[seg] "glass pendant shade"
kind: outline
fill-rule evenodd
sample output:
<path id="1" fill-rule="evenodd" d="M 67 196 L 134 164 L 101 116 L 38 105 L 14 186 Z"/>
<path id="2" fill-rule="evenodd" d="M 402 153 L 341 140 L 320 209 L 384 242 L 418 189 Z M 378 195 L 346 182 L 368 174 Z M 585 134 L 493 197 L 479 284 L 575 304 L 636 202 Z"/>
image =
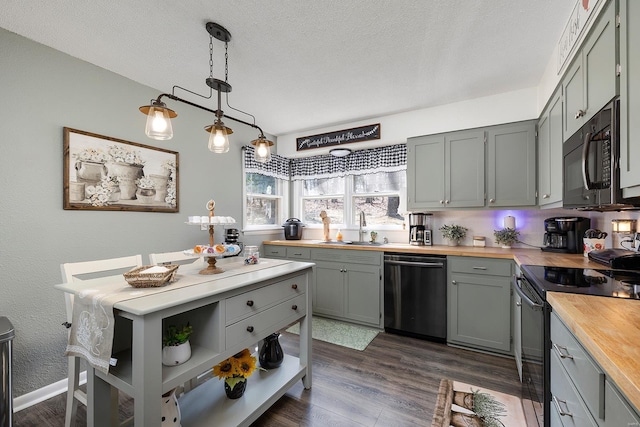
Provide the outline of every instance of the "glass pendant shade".
<path id="1" fill-rule="evenodd" d="M 220 154 L 225 153 L 229 151 L 229 140 L 228 135 L 232 134 L 233 130 L 225 126 L 220 120 L 216 120 L 216 124 L 206 127 L 205 130 L 210 134 L 209 138 L 208 147 L 211 152 Z"/>
<path id="2" fill-rule="evenodd" d="M 268 163 L 271 159 L 271 151 L 270 147 L 273 143 L 265 138 L 262 134 L 258 139 L 251 141 L 251 144 L 255 146 L 254 157 L 255 161 L 262 163 Z"/>
<path id="3" fill-rule="evenodd" d="M 139 110 L 147 115 L 145 134 L 149 137 L 156 140 L 170 140 L 173 136 L 171 118 L 177 117 L 177 114 L 172 110 L 166 107 L 165 103 L 154 101 L 151 105 L 140 107 Z"/>

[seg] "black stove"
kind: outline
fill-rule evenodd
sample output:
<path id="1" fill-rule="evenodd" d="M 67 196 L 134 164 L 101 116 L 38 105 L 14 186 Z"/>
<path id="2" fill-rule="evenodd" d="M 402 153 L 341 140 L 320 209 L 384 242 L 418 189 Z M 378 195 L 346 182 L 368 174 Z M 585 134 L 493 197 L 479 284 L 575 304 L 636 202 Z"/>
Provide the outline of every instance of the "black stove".
<path id="1" fill-rule="evenodd" d="M 555 267 L 525 265 L 521 266 L 523 274 L 536 289 L 537 293 L 545 300 L 547 291 L 573 293 L 598 296 L 640 299 L 640 271 L 591 269 Z"/>

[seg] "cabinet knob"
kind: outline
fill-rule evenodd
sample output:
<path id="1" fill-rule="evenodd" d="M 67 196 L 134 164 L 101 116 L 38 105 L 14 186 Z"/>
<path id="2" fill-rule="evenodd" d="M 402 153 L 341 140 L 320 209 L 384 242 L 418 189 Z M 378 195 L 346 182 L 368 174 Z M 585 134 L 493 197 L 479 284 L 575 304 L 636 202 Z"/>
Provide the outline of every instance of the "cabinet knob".
<path id="1" fill-rule="evenodd" d="M 298 306 L 294 304 L 292 307 L 292 310 L 296 311 L 298 308 Z"/>
<path id="2" fill-rule="evenodd" d="M 551 196 L 549 194 L 543 194 L 543 199 L 547 199 Z"/>
<path id="3" fill-rule="evenodd" d="M 585 116 L 586 112 L 585 110 L 580 109 L 576 112 L 575 117 L 575 119 L 578 119 L 584 116 Z"/>
<path id="4" fill-rule="evenodd" d="M 247 326 L 246 330 L 250 333 L 252 333 L 254 331 L 254 327 L 252 326 Z"/>
<path id="5" fill-rule="evenodd" d="M 445 204 L 449 204 L 449 200 L 447 200 L 449 199 L 445 200 Z"/>
<path id="6" fill-rule="evenodd" d="M 293 288 L 294 290 L 298 289 L 298 285 L 296 284 L 292 284 L 291 288 L 292 286 L 292 290 Z"/>
<path id="7" fill-rule="evenodd" d="M 495 203 L 495 199 L 492 198 L 490 199 L 489 200 L 490 203 Z"/>
<path id="8" fill-rule="evenodd" d="M 439 202 L 440 204 L 444 204 L 444 200 L 440 200 Z"/>
<path id="9" fill-rule="evenodd" d="M 252 307 L 254 304 L 255 303 L 251 300 L 248 300 L 246 303 L 247 306 Z"/>
<path id="10" fill-rule="evenodd" d="M 452 280 L 452 285 L 457 285 L 457 281 L 456 280 Z"/>
<path id="11" fill-rule="evenodd" d="M 522 305 L 522 303 L 520 302 L 516 302 L 516 306 L 519 307 L 523 306 Z"/>

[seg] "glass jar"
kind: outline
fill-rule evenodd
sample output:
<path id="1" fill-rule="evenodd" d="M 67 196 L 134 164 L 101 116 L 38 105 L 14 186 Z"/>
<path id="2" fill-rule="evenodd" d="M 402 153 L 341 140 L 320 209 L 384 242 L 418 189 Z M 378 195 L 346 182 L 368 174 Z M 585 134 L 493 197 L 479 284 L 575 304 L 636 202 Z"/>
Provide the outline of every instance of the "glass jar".
<path id="1" fill-rule="evenodd" d="M 257 264 L 259 261 L 259 251 L 257 246 L 246 246 L 244 250 L 244 263 L 247 265 Z"/>

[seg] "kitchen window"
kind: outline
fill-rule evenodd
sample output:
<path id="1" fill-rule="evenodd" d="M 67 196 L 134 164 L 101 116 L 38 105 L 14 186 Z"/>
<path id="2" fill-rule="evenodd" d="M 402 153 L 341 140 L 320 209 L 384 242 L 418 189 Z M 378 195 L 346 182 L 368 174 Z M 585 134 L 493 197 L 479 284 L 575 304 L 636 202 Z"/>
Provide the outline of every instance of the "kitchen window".
<path id="1" fill-rule="evenodd" d="M 243 199 L 244 217 L 243 230 L 263 230 L 277 228 L 286 220 L 289 203 L 289 160 L 281 156 L 273 155 L 271 161 L 265 164 L 256 162 L 253 156 L 253 147 L 244 147 L 243 173 L 244 181 L 244 195 Z"/>
<path id="2" fill-rule="evenodd" d="M 293 215 L 301 219 L 308 227 L 321 227 L 320 211 L 325 210 L 334 226 L 346 228 L 358 228 L 358 212 L 365 211 L 367 226 L 382 229 L 390 229 L 401 228 L 404 221 L 402 213 L 406 211 L 406 145 L 397 145 L 356 151 L 343 158 L 325 155 L 296 159 L 292 159 L 293 201 Z"/>

